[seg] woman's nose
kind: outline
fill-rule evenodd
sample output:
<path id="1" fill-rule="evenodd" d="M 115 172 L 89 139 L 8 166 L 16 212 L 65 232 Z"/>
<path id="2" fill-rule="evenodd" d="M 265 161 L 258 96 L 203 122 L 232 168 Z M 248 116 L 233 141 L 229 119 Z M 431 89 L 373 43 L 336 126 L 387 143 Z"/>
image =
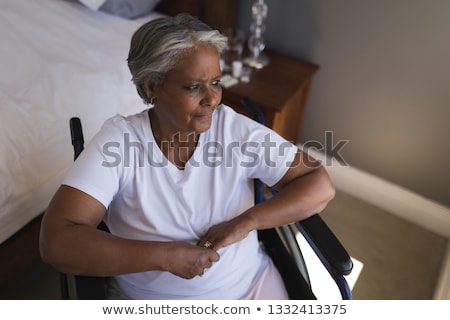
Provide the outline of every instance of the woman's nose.
<path id="1" fill-rule="evenodd" d="M 215 106 L 219 104 L 221 99 L 221 96 L 222 92 L 221 87 L 215 87 L 213 88 L 207 88 L 204 90 L 204 94 L 202 99 L 201 104 L 207 106 Z"/>

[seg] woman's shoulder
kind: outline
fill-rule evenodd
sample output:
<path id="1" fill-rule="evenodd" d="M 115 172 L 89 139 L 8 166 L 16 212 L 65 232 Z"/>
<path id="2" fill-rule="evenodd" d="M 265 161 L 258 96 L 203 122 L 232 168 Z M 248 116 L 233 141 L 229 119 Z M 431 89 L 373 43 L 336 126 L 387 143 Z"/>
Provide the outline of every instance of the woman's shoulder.
<path id="1" fill-rule="evenodd" d="M 222 104 L 217 107 L 216 112 L 217 113 L 215 126 L 216 124 L 223 130 L 230 130 L 233 135 L 238 134 L 248 133 L 254 130 L 268 130 L 268 128 L 249 117 L 236 111 L 232 107 Z"/>
<path id="2" fill-rule="evenodd" d="M 95 136 L 97 141 L 115 141 L 118 139 L 123 139 L 125 134 L 131 137 L 141 136 L 143 133 L 145 127 L 145 123 L 148 123 L 148 109 L 135 114 L 129 115 L 115 114 L 117 115 L 112 116 L 105 120 Z"/>
<path id="3" fill-rule="evenodd" d="M 145 123 L 148 123 L 148 109 L 147 109 L 135 114 L 127 115 L 117 114 L 105 120 L 100 130 L 100 132 L 113 135 L 116 134 L 122 134 L 127 132 L 131 134 L 138 131 L 141 131 Z"/>
<path id="4" fill-rule="evenodd" d="M 125 115 L 117 114 L 109 118 L 104 122 L 104 126 L 109 127 L 107 126 L 118 127 L 132 127 L 137 124 L 141 123 L 147 119 L 148 117 L 148 108 L 137 113 L 129 115 Z"/>
<path id="5" fill-rule="evenodd" d="M 235 122 L 254 123 L 255 121 L 249 117 L 240 113 L 236 111 L 231 107 L 225 104 L 221 104 L 216 108 L 217 116 L 218 120 L 225 120 Z"/>

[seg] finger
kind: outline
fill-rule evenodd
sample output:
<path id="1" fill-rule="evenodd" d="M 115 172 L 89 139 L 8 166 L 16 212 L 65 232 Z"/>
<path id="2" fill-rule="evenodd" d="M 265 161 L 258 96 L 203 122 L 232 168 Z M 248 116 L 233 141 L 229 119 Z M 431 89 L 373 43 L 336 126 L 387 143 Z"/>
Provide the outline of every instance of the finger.
<path id="1" fill-rule="evenodd" d="M 209 261 L 210 261 L 212 265 L 212 262 L 216 262 L 220 260 L 220 255 L 215 251 L 211 250 L 209 257 Z"/>
<path id="2" fill-rule="evenodd" d="M 218 253 L 212 250 L 205 250 L 204 249 L 205 253 L 201 258 L 201 262 L 198 267 L 198 272 L 200 272 L 205 269 L 211 268 L 213 264 L 214 263 L 218 261 L 219 261 L 220 257 Z"/>
<path id="3" fill-rule="evenodd" d="M 208 239 L 204 236 L 198 240 L 197 245 L 198 246 L 202 247 L 207 240 Z"/>

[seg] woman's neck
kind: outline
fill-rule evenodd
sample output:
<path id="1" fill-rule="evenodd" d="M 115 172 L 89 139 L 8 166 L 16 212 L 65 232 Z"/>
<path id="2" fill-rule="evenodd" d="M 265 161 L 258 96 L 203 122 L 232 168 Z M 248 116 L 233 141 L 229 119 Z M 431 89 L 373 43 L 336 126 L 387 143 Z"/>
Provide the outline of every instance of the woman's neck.
<path id="1" fill-rule="evenodd" d="M 178 131 L 164 130 L 164 126 L 162 126 L 154 110 L 150 108 L 149 113 L 150 123 L 154 138 L 160 149 L 167 159 L 176 166 L 180 170 L 184 169 L 185 165 L 194 152 L 198 142 L 199 134 L 194 132 L 182 132 Z"/>

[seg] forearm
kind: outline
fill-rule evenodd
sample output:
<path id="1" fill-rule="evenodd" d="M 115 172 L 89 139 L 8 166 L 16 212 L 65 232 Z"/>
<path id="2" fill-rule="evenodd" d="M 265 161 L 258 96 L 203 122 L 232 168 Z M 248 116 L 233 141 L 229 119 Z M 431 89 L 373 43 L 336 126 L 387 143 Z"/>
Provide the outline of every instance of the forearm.
<path id="1" fill-rule="evenodd" d="M 320 167 L 292 181 L 280 190 L 277 195 L 251 208 L 240 217 L 251 231 L 257 229 L 265 229 L 275 227 L 305 219 L 316 213 L 320 212 L 325 208 L 327 204 L 334 196 L 335 191 L 324 168 Z"/>
<path id="2" fill-rule="evenodd" d="M 45 238 L 41 236 L 41 256 L 47 263 L 51 264 L 60 271 L 65 273 L 72 274 L 96 276 L 108 276 L 153 270 L 163 270 L 166 259 L 165 254 L 168 251 L 170 243 L 133 240 L 119 238 L 110 234 L 85 225 L 71 225 L 63 228 L 52 234 L 47 233 Z"/>

